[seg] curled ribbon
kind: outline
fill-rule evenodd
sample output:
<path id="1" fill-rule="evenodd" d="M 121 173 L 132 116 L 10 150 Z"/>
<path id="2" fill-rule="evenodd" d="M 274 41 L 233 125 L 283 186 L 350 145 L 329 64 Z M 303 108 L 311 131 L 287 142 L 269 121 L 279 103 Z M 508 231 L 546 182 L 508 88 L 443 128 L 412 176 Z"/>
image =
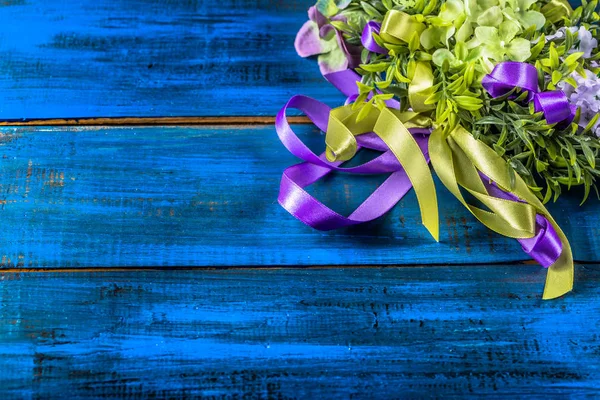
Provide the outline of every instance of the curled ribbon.
<path id="1" fill-rule="evenodd" d="M 573 13 L 573 9 L 570 3 L 566 0 L 550 0 L 541 10 L 544 15 L 548 21 L 552 23 L 556 23 L 560 21 L 564 18 L 570 18 Z"/>
<path id="2" fill-rule="evenodd" d="M 519 62 L 504 62 L 495 66 L 494 70 L 482 80 L 482 84 L 492 97 L 501 97 L 509 93 L 516 88 L 529 92 L 528 100 L 534 102 L 535 111 L 543 113 L 548 124 L 555 124 L 559 123 L 570 124 L 573 120 L 577 111 L 575 106 L 571 105 L 565 93 L 560 90 L 544 92 L 539 92 L 538 81 L 538 75 L 536 67 L 530 64 Z"/>
<path id="3" fill-rule="evenodd" d="M 362 45 L 367 49 L 372 52 L 380 54 L 388 54 L 388 50 L 382 47 L 376 42 L 374 38 L 374 34 L 380 35 L 381 29 L 381 25 L 375 21 L 369 21 L 366 25 L 363 31 L 361 38 Z"/>
<path id="4" fill-rule="evenodd" d="M 423 23 L 418 21 L 415 16 L 396 10 L 392 10 L 387 12 L 381 25 L 380 35 L 383 40 L 389 43 L 395 44 L 408 43 L 416 32 L 419 37 L 426 27 Z"/>
<path id="5" fill-rule="evenodd" d="M 279 137 L 288 150 L 306 162 L 290 167 L 284 172 L 280 189 L 279 202 L 289 212 L 307 225 L 320 230 L 330 230 L 362 223 L 378 218 L 386 213 L 414 186 L 421 209 L 423 223 L 435 239 L 439 241 L 439 221 L 435 186 L 428 166 L 427 145 L 429 129 L 407 128 L 420 122 L 420 116 L 413 113 L 403 113 L 390 109 L 373 112 L 364 120 L 356 122 L 357 113 L 347 106 L 333 110 L 318 101 L 302 96 L 294 96 L 276 117 L 276 126 Z M 392 173 L 384 183 L 348 217 L 344 217 L 325 206 L 303 189 L 333 171 L 341 171 L 354 174 L 373 174 Z M 322 130 L 327 132 L 327 152 L 317 157 L 295 134 L 286 119 L 287 108 L 299 108 Z M 380 157 L 354 168 L 340 168 L 342 162 L 353 157 L 360 148 L 367 148 L 384 152 Z"/>
<path id="6" fill-rule="evenodd" d="M 515 186 L 511 189 L 511 180 L 504 161 L 494 150 L 475 138 L 460 125 L 446 136 L 441 129 L 434 130 L 429 140 L 431 162 L 439 178 L 453 194 L 483 224 L 496 232 L 519 240 L 524 250 L 544 266 L 549 268 L 543 298 L 548 299 L 559 297 L 572 290 L 574 273 L 574 268 L 571 250 L 567 239 L 547 210 L 535 195 L 530 190 L 520 176 L 515 175 Z M 490 211 L 467 204 L 461 192 L 461 187 L 487 207 Z"/>
<path id="7" fill-rule="evenodd" d="M 460 126 L 447 133 L 441 127 L 430 132 L 431 121 L 423 112 L 432 109 L 424 104 L 434 80 L 430 63 L 417 63 L 409 90 L 409 98 L 413 111 L 401 113 L 398 101 L 390 100 L 384 110 L 373 108 L 366 117 L 358 121 L 358 112 L 347 106 L 333 110 L 318 101 L 302 96 L 294 96 L 276 117 L 277 132 L 285 147 L 304 162 L 286 169 L 282 177 L 279 202 L 287 211 L 306 224 L 319 230 L 329 230 L 358 224 L 378 218 L 386 213 L 414 186 L 424 224 L 437 241 L 439 233 L 437 199 L 432 177 L 428 165 L 429 157 L 441 181 L 478 220 L 491 229 L 505 236 L 519 240 L 524 251 L 548 269 L 543 299 L 557 298 L 572 290 L 574 274 L 573 258 L 567 238 L 544 206 L 517 174 L 514 178 L 514 186 L 503 158 Z M 549 124 L 570 123 L 576 112 L 562 91 L 540 92 L 537 83 L 537 70 L 529 64 L 508 62 L 500 64 L 481 82 L 493 97 L 505 96 L 516 89 L 528 91 L 527 101 L 533 101 L 536 112 L 542 112 Z M 391 173 L 387 180 L 348 217 L 341 216 L 311 196 L 305 188 L 333 171 L 341 171 L 353 174 L 372 174 Z M 387 42 L 409 41 L 414 32 L 421 33 L 424 26 L 413 17 L 398 11 L 389 11 L 381 26 L 375 22 L 367 24 L 361 41 L 371 51 L 383 54 L 388 53 L 374 41 L 373 35 L 378 34 Z M 295 135 L 286 118 L 287 108 L 299 108 L 323 131 L 327 132 L 325 153 L 317 156 Z M 359 95 L 355 84 L 361 77 L 352 70 L 326 75 L 327 79 L 352 101 Z M 352 158 L 363 147 L 383 152 L 378 158 L 353 168 L 342 168 L 340 164 Z M 487 209 L 470 205 L 462 195 L 461 188 L 480 201 Z"/>
<path id="8" fill-rule="evenodd" d="M 394 10 L 390 10 L 386 15 L 382 24 L 372 21 L 366 24 L 362 34 L 361 40 L 364 47 L 373 52 L 381 54 L 388 54 L 388 50 L 381 47 L 374 39 L 374 34 L 378 34 L 384 41 L 394 44 L 406 42 L 409 42 L 416 32 L 419 36 L 424 30 L 426 26 L 422 23 L 417 21 L 415 17 L 400 11 Z M 434 109 L 435 105 L 426 104 L 426 101 L 431 94 L 429 90 L 433 87 L 434 81 L 434 76 L 430 62 L 420 61 L 415 63 L 415 70 L 408 88 L 408 96 L 411 108 L 416 112 L 426 112 Z"/>
<path id="9" fill-rule="evenodd" d="M 574 277 L 574 266 L 570 245 L 563 232 L 540 201 L 529 189 L 520 176 L 515 175 L 515 186 L 511 189 L 511 180 L 504 160 L 494 151 L 482 142 L 477 140 L 462 127 L 458 127 L 448 134 L 444 134 L 441 129 L 434 130 L 430 139 L 430 152 L 432 164 L 442 182 L 466 207 L 479 221 L 496 232 L 519 240 L 524 250 L 548 270 L 544 299 L 556 298 L 572 290 Z M 575 111 L 569 104 L 563 92 L 559 91 L 539 93 L 537 71 L 534 66 L 524 63 L 506 62 L 497 65 L 493 72 L 482 80 L 482 84 L 493 97 L 501 97 L 516 89 L 524 90 L 529 92 L 528 100 L 533 101 L 537 112 L 543 112 L 548 124 L 563 123 L 571 123 Z M 485 210 L 468 204 L 462 195 L 461 187 L 471 194 L 491 211 Z"/>

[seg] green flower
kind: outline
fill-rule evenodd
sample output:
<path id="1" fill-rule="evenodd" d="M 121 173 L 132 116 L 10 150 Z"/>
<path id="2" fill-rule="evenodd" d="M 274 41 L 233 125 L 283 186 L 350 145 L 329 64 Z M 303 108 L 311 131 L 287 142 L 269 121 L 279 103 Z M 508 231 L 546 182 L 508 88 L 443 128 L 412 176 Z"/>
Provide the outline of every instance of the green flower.
<path id="1" fill-rule="evenodd" d="M 465 19 L 464 6 L 461 0 L 449 0 L 442 5 L 438 16 L 431 20 L 431 25 L 421 34 L 421 43 L 424 48 L 428 50 L 440 45 L 448 47 L 448 41 L 455 34 L 456 30 L 455 24 L 460 23 Z"/>
<path id="2" fill-rule="evenodd" d="M 546 19 L 543 14 L 537 11 L 530 10 L 531 6 L 535 4 L 538 0 L 506 0 L 509 6 L 505 8 L 504 13 L 506 18 L 519 23 L 527 30 L 530 26 L 535 26 L 537 30 L 541 30 L 544 26 L 546 22 Z"/>
<path id="3" fill-rule="evenodd" d="M 498 27 L 504 20 L 502 9 L 499 5 L 498 0 L 464 0 L 465 4 L 465 11 L 467 16 L 466 20 L 459 29 L 456 35 L 457 40 L 467 42 L 470 40 L 474 32 L 474 28 L 477 26 L 487 26 Z"/>
<path id="4" fill-rule="evenodd" d="M 519 24 L 511 21 L 504 21 L 499 28 L 491 27 L 476 27 L 475 34 L 478 44 L 483 46 L 482 55 L 499 62 L 505 60 L 506 55 L 509 60 L 523 62 L 531 57 L 531 46 L 530 41 L 525 39 L 516 37 L 520 30 Z"/>

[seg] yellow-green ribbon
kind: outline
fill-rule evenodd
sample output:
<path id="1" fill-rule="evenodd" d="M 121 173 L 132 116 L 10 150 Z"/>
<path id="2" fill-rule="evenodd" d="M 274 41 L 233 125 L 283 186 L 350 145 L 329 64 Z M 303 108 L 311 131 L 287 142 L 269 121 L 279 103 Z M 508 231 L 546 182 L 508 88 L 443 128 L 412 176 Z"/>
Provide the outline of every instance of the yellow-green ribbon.
<path id="1" fill-rule="evenodd" d="M 391 10 L 385 16 L 381 26 L 380 37 L 385 41 L 389 43 L 396 44 L 408 43 L 416 32 L 420 36 L 426 27 L 423 23 L 418 21 L 415 16 L 407 14 L 401 11 Z"/>
<path id="2" fill-rule="evenodd" d="M 476 218 L 489 228 L 507 237 L 522 239 L 534 237 L 536 233 L 535 217 L 537 213 L 546 217 L 554 227 L 563 245 L 563 250 L 558 260 L 549 268 L 543 298 L 550 299 L 562 296 L 572 290 L 574 278 L 574 265 L 570 245 L 564 233 L 538 198 L 533 194 L 520 176 L 515 176 L 514 185 L 511 189 L 511 178 L 505 162 L 494 150 L 474 138 L 464 127 L 459 126 L 446 136 L 441 129 L 434 130 L 430 138 L 429 147 L 432 164 L 441 181 L 466 207 Z M 497 184 L 499 188 L 516 196 L 525 203 L 501 199 L 490 196 L 478 173 L 479 170 Z M 485 210 L 468 204 L 461 193 L 461 187 L 483 203 L 490 211 Z"/>
<path id="3" fill-rule="evenodd" d="M 548 21 L 552 23 L 556 23 L 560 21 L 564 18 L 570 18 L 573 12 L 573 9 L 570 4 L 567 0 L 552 0 L 541 9 L 541 10 L 544 15 Z"/>
<path id="4" fill-rule="evenodd" d="M 363 119 L 357 122 L 358 111 L 353 111 L 351 106 L 344 106 L 331 111 L 326 139 L 327 149 L 326 153 L 329 161 L 347 161 L 355 155 L 358 148 L 356 136 L 369 132 L 373 132 L 381 138 L 400 162 L 414 188 L 420 208 L 423 223 L 435 240 L 439 242 L 439 216 L 435 186 L 428 164 L 419 146 L 406 126 L 420 126 L 425 127 L 430 126 L 430 120 L 414 112 L 401 113 L 387 108 L 381 111 L 374 109 Z"/>
<path id="5" fill-rule="evenodd" d="M 435 105 L 424 104 L 428 98 L 432 94 L 431 90 L 434 84 L 434 77 L 431 65 L 430 63 L 421 61 L 416 63 L 414 75 L 408 89 L 408 96 L 411 107 L 416 112 L 426 112 L 435 109 Z"/>
<path id="6" fill-rule="evenodd" d="M 420 37 L 426 26 L 422 22 L 418 21 L 416 17 L 397 10 L 390 10 L 383 20 L 379 36 L 385 41 L 389 43 L 396 44 L 408 43 L 416 33 Z M 436 107 L 424 103 L 431 94 L 431 89 L 434 83 L 434 77 L 432 68 L 430 63 L 425 61 L 419 61 L 415 63 L 414 71 L 409 78 L 411 82 L 408 89 L 408 96 L 411 107 L 416 112 L 424 112 L 432 110 Z"/>

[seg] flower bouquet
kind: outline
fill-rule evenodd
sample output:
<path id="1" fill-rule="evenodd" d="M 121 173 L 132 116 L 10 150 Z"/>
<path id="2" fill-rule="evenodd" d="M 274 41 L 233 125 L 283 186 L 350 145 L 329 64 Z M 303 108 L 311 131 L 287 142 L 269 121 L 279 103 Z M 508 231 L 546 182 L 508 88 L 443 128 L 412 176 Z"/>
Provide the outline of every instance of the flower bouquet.
<path id="1" fill-rule="evenodd" d="M 584 187 L 584 203 L 593 189 L 598 194 L 600 135 L 600 69 L 598 0 L 586 1 L 575 10 L 567 0 L 320 0 L 308 10 L 309 20 L 297 35 L 295 46 L 300 57 L 317 56 L 323 77 L 348 97 L 345 106 L 334 109 L 305 96 L 294 96 L 277 116 L 276 126 L 279 137 L 288 150 L 304 162 L 286 169 L 282 178 L 279 202 L 286 210 L 306 224 L 319 230 L 330 230 L 373 220 L 388 212 L 412 187 L 416 193 L 424 225 L 437 241 L 439 236 L 437 195 L 429 163 L 443 184 L 480 222 L 497 233 L 520 241 L 524 251 L 548 270 L 543 299 L 558 298 L 573 289 L 573 256 L 567 239 L 544 205 L 575 185 Z M 305 188 L 334 171 L 358 174 L 390 174 L 386 181 L 348 217 L 338 214 L 307 193 Z M 285 116 L 288 107 L 303 111 L 326 135 L 326 152 L 319 156 L 307 148 L 294 133 Z M 382 152 L 376 159 L 352 168 L 343 167 L 362 147 Z"/>

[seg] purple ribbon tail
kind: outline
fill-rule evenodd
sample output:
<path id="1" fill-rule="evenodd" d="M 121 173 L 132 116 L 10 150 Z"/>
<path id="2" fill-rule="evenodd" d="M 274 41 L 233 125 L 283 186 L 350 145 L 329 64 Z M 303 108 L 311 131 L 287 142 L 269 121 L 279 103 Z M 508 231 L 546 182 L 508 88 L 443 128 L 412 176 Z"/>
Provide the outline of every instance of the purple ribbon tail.
<path id="1" fill-rule="evenodd" d="M 548 268 L 556 262 L 562 253 L 563 249 L 563 245 L 555 229 L 550 222 L 545 216 L 538 214 L 536 217 L 536 235 L 532 238 L 518 240 L 522 247 L 523 251 L 544 267 Z M 489 179 L 485 175 L 481 174 L 482 181 L 491 195 L 499 198 L 514 201 L 521 201 L 518 197 L 502 190 L 494 183 L 490 183 Z"/>

